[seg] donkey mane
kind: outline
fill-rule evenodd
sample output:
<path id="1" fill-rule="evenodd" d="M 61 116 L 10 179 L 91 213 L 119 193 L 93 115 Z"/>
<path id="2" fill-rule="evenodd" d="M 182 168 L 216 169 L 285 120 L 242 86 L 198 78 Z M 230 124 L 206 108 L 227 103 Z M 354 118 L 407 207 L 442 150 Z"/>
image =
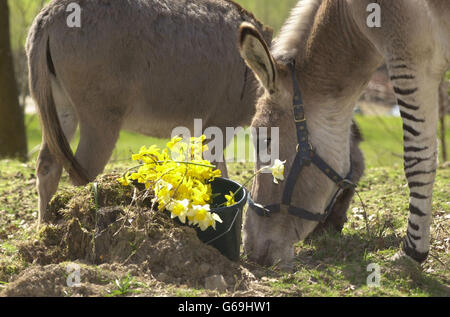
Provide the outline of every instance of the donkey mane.
<path id="1" fill-rule="evenodd" d="M 273 41 L 272 52 L 275 58 L 278 59 L 288 60 L 297 56 L 299 52 L 298 51 L 306 42 L 314 24 L 315 18 L 318 10 L 323 0 L 300 0 L 292 10 L 290 16 L 284 24 L 277 38 Z"/>

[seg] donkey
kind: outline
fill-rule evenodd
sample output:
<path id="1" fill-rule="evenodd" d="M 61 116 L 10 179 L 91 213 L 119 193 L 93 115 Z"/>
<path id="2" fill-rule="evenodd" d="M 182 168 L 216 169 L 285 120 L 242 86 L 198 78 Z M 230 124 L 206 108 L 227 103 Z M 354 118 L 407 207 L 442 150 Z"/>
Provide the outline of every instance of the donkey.
<path id="1" fill-rule="evenodd" d="M 72 0 L 54 0 L 36 17 L 29 33 L 26 47 L 29 65 L 30 89 L 39 111 L 43 133 L 41 149 L 37 163 L 37 188 L 39 196 L 39 222 L 45 221 L 48 203 L 56 191 L 64 167 L 75 185 L 86 184 L 102 172 L 111 155 L 121 128 L 157 137 L 168 137 L 174 127 L 181 126 L 193 129 L 194 118 L 202 118 L 204 126 L 227 127 L 249 125 L 254 114 L 257 89 L 256 81 L 239 55 L 236 38 L 240 24 L 245 20 L 254 24 L 268 43 L 272 38 L 272 30 L 264 26 L 250 13 L 231 0 L 197 0 L 187 1 L 161 0 L 122 1 L 112 0 L 77 0 L 81 10 L 81 27 L 68 27 L 67 20 L 70 15 L 66 11 Z M 79 125 L 81 135 L 76 154 L 72 153 L 69 143 Z"/>
<path id="2" fill-rule="evenodd" d="M 247 22 L 241 26 L 239 43 L 241 55 L 258 79 L 265 92 L 257 102 L 257 111 L 252 123 L 253 127 L 280 127 L 280 160 L 286 160 L 287 173 L 299 168 L 292 163 L 298 155 L 296 151 L 298 129 L 307 125 L 307 132 L 301 135 L 308 137 L 313 151 L 306 149 L 306 153 L 316 153 L 341 177 L 349 171 L 350 133 L 352 111 L 356 100 L 366 86 L 373 73 L 384 61 L 387 65 L 401 112 L 404 136 L 404 168 L 410 191 L 408 230 L 396 258 L 409 257 L 420 263 L 426 259 L 429 251 L 432 192 L 437 162 L 436 132 L 438 113 L 438 86 L 450 62 L 450 2 L 446 0 L 375 0 L 381 11 L 381 27 L 368 27 L 369 4 L 374 5 L 373 0 L 300 0 L 270 49 L 257 30 Z M 292 188 L 291 206 L 278 204 L 288 185 L 274 185 L 268 175 L 257 175 L 252 192 L 254 203 L 247 213 L 244 223 L 244 249 L 250 259 L 266 266 L 279 262 L 280 266 L 290 266 L 294 255 L 293 243 L 303 239 L 315 229 L 319 222 L 290 214 L 286 210 L 294 205 L 309 211 L 310 219 L 319 218 L 338 187 L 321 169 L 312 165 L 302 168 Z M 268 212 L 268 206 L 276 203 L 281 212 L 272 213 L 270 220 L 261 216 L 260 208 Z M 299 90 L 305 104 L 298 103 Z M 300 108 L 305 114 L 297 118 Z"/>

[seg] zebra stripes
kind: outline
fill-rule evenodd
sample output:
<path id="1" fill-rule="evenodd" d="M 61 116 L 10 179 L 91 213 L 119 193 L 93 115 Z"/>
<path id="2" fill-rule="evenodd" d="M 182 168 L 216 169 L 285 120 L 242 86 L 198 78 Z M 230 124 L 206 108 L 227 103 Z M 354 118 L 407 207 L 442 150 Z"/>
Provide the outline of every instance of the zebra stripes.
<path id="1" fill-rule="evenodd" d="M 415 76 L 413 75 L 407 74 L 405 75 L 401 75 L 391 76 L 390 79 L 392 81 L 402 79 L 415 79 Z"/>
<path id="2" fill-rule="evenodd" d="M 423 212 L 418 208 L 412 204 L 410 204 L 410 213 L 421 217 L 427 215 Z"/>
<path id="3" fill-rule="evenodd" d="M 420 91 L 423 87 L 419 88 L 416 71 L 411 68 L 402 58 L 391 60 L 391 65 L 389 65 L 390 79 L 393 84 L 393 89 L 396 95 L 403 123 L 404 145 L 404 168 L 410 192 L 409 215 L 407 232 L 403 244 L 403 251 L 409 256 L 419 262 L 423 262 L 426 258 L 428 254 L 429 242 L 427 234 L 429 225 L 427 220 L 431 215 L 430 204 L 431 200 L 430 189 L 434 181 L 435 168 L 429 168 L 433 165 L 432 160 L 436 159 L 436 153 L 425 140 L 424 133 L 426 133 L 426 112 L 421 109 L 425 101 L 420 98 Z"/>
<path id="4" fill-rule="evenodd" d="M 418 90 L 418 88 L 408 89 L 402 89 L 394 86 L 394 92 L 400 95 L 407 96 L 405 95 L 410 95 L 414 93 Z"/>
<path id="5" fill-rule="evenodd" d="M 433 174 L 437 171 L 435 170 L 431 170 L 433 171 L 418 171 L 408 172 L 405 174 L 406 178 L 408 178 L 419 175 L 428 174 Z"/>
<path id="6" fill-rule="evenodd" d="M 410 197 L 413 197 L 417 199 L 428 199 L 429 197 L 418 193 L 416 192 L 410 192 Z"/>
<path id="7" fill-rule="evenodd" d="M 411 146 L 407 147 L 404 147 L 404 151 L 405 153 L 408 152 L 420 152 L 428 149 L 428 147 L 427 146 L 423 147 Z"/>
<path id="8" fill-rule="evenodd" d="M 420 136 L 421 133 L 409 125 L 405 123 L 403 123 L 403 130 L 408 132 L 414 136 Z"/>
<path id="9" fill-rule="evenodd" d="M 420 122 L 422 123 L 426 121 L 423 119 L 417 118 L 411 114 L 408 113 L 401 110 L 400 113 L 402 118 L 408 120 L 415 122 Z"/>
<path id="10" fill-rule="evenodd" d="M 410 157 L 404 156 L 404 168 L 407 173 L 409 169 L 413 168 L 417 165 L 423 162 L 428 161 L 434 158 L 436 154 L 432 154 L 431 156 L 423 158 L 417 157 Z M 410 162 L 413 161 L 411 164 L 406 164 Z"/>
<path id="11" fill-rule="evenodd" d="M 402 107 L 403 108 L 405 108 L 411 110 L 417 110 L 420 108 L 417 106 L 415 106 L 407 103 L 401 99 L 398 99 L 398 105 Z"/>
<path id="12" fill-rule="evenodd" d="M 408 220 L 408 227 L 412 228 L 413 230 L 418 231 L 420 227 L 418 227 L 420 226 L 414 223 L 410 221 L 412 220 Z"/>

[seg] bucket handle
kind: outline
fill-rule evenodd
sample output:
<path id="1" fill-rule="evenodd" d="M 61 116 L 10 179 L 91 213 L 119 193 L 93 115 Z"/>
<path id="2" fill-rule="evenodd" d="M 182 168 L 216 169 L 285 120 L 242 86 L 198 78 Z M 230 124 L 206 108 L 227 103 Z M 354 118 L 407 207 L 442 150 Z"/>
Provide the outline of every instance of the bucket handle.
<path id="1" fill-rule="evenodd" d="M 219 235 L 210 240 L 206 242 L 205 243 L 205 244 L 209 244 L 215 241 L 223 236 L 229 232 L 230 232 L 236 220 L 239 213 L 240 213 L 239 208 L 238 209 L 235 215 L 233 220 L 228 229 Z"/>

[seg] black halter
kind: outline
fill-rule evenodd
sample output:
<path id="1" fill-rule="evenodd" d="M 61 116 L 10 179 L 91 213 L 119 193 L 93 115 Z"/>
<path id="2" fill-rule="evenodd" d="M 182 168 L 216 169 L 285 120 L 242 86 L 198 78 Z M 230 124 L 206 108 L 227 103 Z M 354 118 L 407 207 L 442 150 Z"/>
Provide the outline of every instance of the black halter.
<path id="1" fill-rule="evenodd" d="M 336 199 L 343 190 L 356 187 L 351 180 L 352 176 L 352 164 L 350 159 L 350 170 L 344 179 L 318 155 L 315 152 L 312 146 L 308 140 L 308 134 L 302 98 L 295 72 L 295 61 L 291 61 L 288 65 L 291 71 L 294 91 L 293 110 L 296 127 L 298 143 L 297 148 L 297 152 L 290 171 L 286 180 L 281 204 L 276 204 L 265 206 L 255 203 L 248 194 L 249 205 L 259 216 L 269 216 L 273 213 L 280 212 L 282 206 L 286 206 L 288 212 L 293 215 L 310 221 L 325 222 L 331 211 Z M 303 167 L 310 165 L 312 163 L 339 187 L 335 193 L 326 209 L 324 214 L 316 214 L 299 207 L 292 206 L 291 202 L 293 191 L 299 175 Z"/>

